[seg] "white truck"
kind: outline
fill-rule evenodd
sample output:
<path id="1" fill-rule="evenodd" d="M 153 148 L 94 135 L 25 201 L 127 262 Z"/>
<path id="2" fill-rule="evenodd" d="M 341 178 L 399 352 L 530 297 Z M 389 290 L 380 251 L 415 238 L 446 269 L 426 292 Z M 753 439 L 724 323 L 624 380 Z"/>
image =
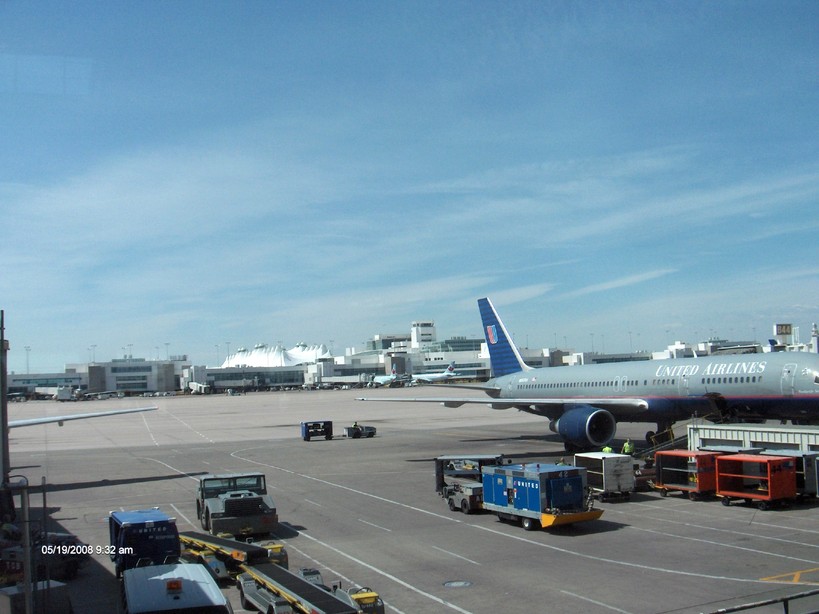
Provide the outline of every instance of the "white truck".
<path id="1" fill-rule="evenodd" d="M 231 606 L 208 570 L 202 564 L 191 564 L 179 563 L 175 564 L 151 565 L 129 569 L 124 572 L 122 590 L 124 610 L 126 614 L 158 614 L 165 612 L 176 614 L 234 614 Z"/>

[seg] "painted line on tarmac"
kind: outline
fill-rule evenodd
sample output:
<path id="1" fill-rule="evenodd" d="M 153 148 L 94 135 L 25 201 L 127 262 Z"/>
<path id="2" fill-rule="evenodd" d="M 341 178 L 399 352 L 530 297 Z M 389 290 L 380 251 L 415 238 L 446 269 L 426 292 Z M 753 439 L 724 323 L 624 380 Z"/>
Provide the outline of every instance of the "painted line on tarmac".
<path id="1" fill-rule="evenodd" d="M 382 530 L 386 532 L 392 532 L 392 529 L 387 528 L 367 521 L 363 519 L 359 518 L 358 521 L 369 526 Z"/>
<path id="2" fill-rule="evenodd" d="M 186 427 L 191 431 L 200 437 L 204 439 L 210 443 L 216 443 L 214 440 L 193 428 L 192 426 L 169 411 L 165 410 L 168 415 L 173 418 Z"/>
<path id="3" fill-rule="evenodd" d="M 186 516 L 186 515 L 179 510 L 176 505 L 172 504 L 170 504 L 170 508 L 171 507 L 176 511 L 177 515 L 181 516 L 190 526 L 194 527 L 194 529 L 198 529 L 198 526 L 191 522 Z"/>
<path id="4" fill-rule="evenodd" d="M 411 591 L 416 593 L 439 604 L 462 614 L 472 614 L 471 612 L 412 585 L 401 579 L 385 571 L 351 555 L 337 548 L 302 531 L 297 530 L 293 526 L 286 523 L 282 523 L 301 536 L 318 544 L 366 568 L 375 573 L 379 574 Z"/>
<path id="5" fill-rule="evenodd" d="M 794 540 L 771 536 L 759 535 L 728 529 L 724 529 L 686 522 L 676 521 L 660 517 L 652 519 L 655 521 L 691 528 L 744 537 L 750 537 L 755 539 L 771 541 L 808 548 L 819 548 L 819 545 Z M 756 525 L 760 525 L 781 530 L 788 530 L 791 528 L 781 527 L 774 525 L 764 525 L 761 523 L 753 523 Z M 626 515 L 622 512 L 618 512 L 607 509 L 607 513 Z M 810 533 L 815 533 L 815 531 L 805 530 Z"/>
<path id="6" fill-rule="evenodd" d="M 162 465 L 175 472 L 183 476 L 198 482 L 199 480 L 198 478 L 191 475 L 168 464 L 160 460 L 148 457 L 142 457 L 146 459 L 144 460 L 149 460 L 157 463 Z"/>
<path id="7" fill-rule="evenodd" d="M 142 413 L 141 416 L 144 424 L 152 441 L 155 446 L 159 446 L 159 444 L 156 439 L 145 417 L 144 413 Z"/>
<path id="8" fill-rule="evenodd" d="M 802 563 L 819 564 L 819 561 L 790 556 L 789 555 L 774 553 L 756 549 L 740 546 L 699 538 L 677 535 L 660 531 L 631 526 L 630 528 L 633 530 L 659 535 L 676 539 L 703 543 L 720 547 L 739 550 L 755 554 L 769 556 L 777 558 L 782 558 Z"/>
<path id="9" fill-rule="evenodd" d="M 462 520 L 457 519 L 403 503 L 329 481 L 281 467 L 258 461 L 245 457 L 239 455 L 250 450 L 260 449 L 264 450 L 268 448 L 254 447 L 235 451 L 230 456 L 247 462 L 279 471 L 300 477 L 353 493 L 357 495 L 367 497 L 437 518 L 449 521 L 463 524 Z"/>
<path id="10" fill-rule="evenodd" d="M 472 564 L 478 566 L 482 565 L 480 563 L 457 554 L 448 550 L 443 549 L 439 547 L 433 545 L 432 548 L 450 556 L 454 557 Z"/>
<path id="11" fill-rule="evenodd" d="M 593 604 L 622 614 L 632 614 L 629 612 L 609 605 L 602 602 L 585 597 L 572 592 L 560 589 L 561 594 L 562 593 Z"/>
<path id="12" fill-rule="evenodd" d="M 491 528 L 478 525 L 466 525 L 474 528 L 539 547 L 557 552 L 600 563 L 637 569 L 647 572 L 656 572 L 674 575 L 724 581 L 733 581 L 742 583 L 785 584 L 781 582 L 770 582 L 752 578 L 742 578 L 693 572 L 676 569 L 670 569 L 620 560 L 601 557 L 597 555 L 587 554 L 536 541 L 523 537 L 499 531 Z"/>

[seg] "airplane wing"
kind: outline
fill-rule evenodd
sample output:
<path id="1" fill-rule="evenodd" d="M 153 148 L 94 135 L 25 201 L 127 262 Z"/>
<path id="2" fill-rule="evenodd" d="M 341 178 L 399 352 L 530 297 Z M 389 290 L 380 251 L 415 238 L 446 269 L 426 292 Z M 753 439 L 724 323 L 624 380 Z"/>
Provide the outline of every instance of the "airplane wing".
<path id="1" fill-rule="evenodd" d="M 51 423 L 58 423 L 61 427 L 65 421 L 86 419 L 140 412 L 153 411 L 159 408 L 155 406 L 147 406 L 149 407 L 134 408 L 79 414 L 74 414 L 59 416 L 37 418 L 9 421 L 8 427 L 11 428 L 28 426 Z"/>
<path id="2" fill-rule="evenodd" d="M 615 417 L 638 414 L 648 410 L 648 403 L 645 399 L 633 398 L 520 398 L 442 397 L 392 398 L 368 398 L 360 397 L 355 400 L 366 401 L 405 402 L 435 402 L 451 408 L 459 407 L 465 404 L 479 404 L 486 405 L 494 409 L 504 409 L 517 408 L 523 411 L 540 415 L 546 414 L 549 409 L 557 409 L 567 406 L 586 405 L 603 408 L 611 411 Z"/>

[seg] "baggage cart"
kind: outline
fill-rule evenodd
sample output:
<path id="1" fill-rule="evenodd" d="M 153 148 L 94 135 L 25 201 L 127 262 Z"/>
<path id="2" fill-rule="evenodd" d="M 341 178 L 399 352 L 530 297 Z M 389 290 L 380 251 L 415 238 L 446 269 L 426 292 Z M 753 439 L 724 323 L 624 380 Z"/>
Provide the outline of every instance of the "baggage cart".
<path id="1" fill-rule="evenodd" d="M 794 458 L 795 463 L 797 498 L 800 499 L 817 496 L 817 461 L 819 458 L 819 453 L 815 452 L 805 452 L 798 450 L 767 449 L 762 452 L 763 455 L 783 456 Z"/>
<path id="2" fill-rule="evenodd" d="M 634 459 L 629 455 L 604 452 L 577 453 L 574 457 L 574 466 L 586 468 L 588 488 L 602 501 L 612 497 L 620 497 L 629 498 L 631 492 L 635 490 L 636 479 L 634 473 Z"/>
<path id="3" fill-rule="evenodd" d="M 738 455 L 719 455 L 716 460 L 717 488 L 717 496 L 722 497 L 722 504 L 727 506 L 735 499 L 742 499 L 749 503 L 756 501 L 760 510 L 767 510 L 774 504 L 787 505 L 796 498 L 796 480 L 795 461 L 793 457 L 736 454 Z"/>
<path id="4" fill-rule="evenodd" d="M 664 497 L 671 491 L 686 493 L 691 500 L 696 500 L 705 496 L 712 495 L 716 492 L 716 458 L 722 454 L 716 452 L 680 450 L 657 451 L 654 458 L 656 471 L 653 487 Z"/>
<path id="5" fill-rule="evenodd" d="M 323 437 L 327 440 L 333 439 L 333 423 L 329 420 L 317 420 L 315 421 L 304 421 L 300 423 L 301 431 L 301 436 L 304 441 L 309 441 L 313 437 Z"/>

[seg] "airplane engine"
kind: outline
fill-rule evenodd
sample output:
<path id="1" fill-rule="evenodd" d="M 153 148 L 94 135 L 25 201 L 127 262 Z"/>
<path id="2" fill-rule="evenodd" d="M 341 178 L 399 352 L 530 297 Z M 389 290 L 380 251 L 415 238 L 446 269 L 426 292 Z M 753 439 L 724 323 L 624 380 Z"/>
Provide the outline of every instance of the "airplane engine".
<path id="1" fill-rule="evenodd" d="M 586 405 L 581 405 L 565 411 L 559 419 L 550 423 L 550 430 L 560 435 L 566 444 L 581 448 L 602 447 L 613 439 L 616 431 L 616 422 L 612 414 L 606 410 Z"/>

